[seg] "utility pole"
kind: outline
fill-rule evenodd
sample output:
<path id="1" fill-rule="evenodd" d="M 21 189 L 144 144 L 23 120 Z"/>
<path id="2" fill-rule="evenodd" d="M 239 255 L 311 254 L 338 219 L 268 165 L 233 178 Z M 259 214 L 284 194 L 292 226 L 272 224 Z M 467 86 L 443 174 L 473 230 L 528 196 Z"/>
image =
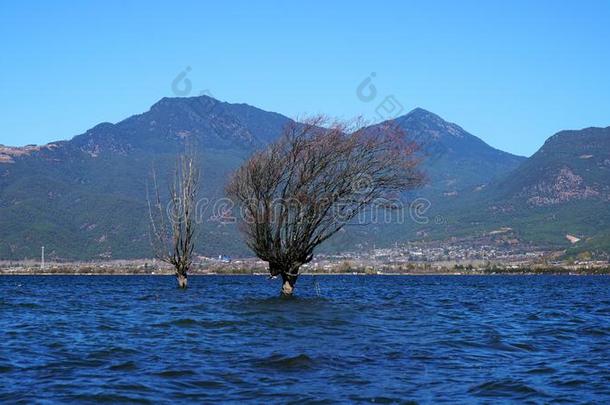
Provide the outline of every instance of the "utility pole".
<path id="1" fill-rule="evenodd" d="M 46 247 L 42 246 L 41 253 L 41 269 L 44 270 L 45 266 L 45 248 Z"/>

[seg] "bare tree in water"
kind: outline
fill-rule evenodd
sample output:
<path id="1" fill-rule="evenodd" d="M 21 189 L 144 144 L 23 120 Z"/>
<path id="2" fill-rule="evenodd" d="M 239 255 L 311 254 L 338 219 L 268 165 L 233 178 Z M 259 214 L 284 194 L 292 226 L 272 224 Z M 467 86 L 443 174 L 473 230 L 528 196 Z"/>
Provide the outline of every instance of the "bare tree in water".
<path id="1" fill-rule="evenodd" d="M 264 150 L 256 153 L 234 173 L 227 187 L 227 194 L 241 209 L 245 219 L 241 225 L 247 244 L 257 256 L 268 263 L 271 276 L 282 276 L 282 295 L 292 295 L 302 265 L 312 261 L 314 249 L 335 234 L 370 204 L 388 195 L 413 188 L 422 184 L 422 175 L 417 171 L 418 159 L 414 157 L 415 146 L 405 141 L 405 133 L 395 125 L 383 125 L 365 129 L 360 123 L 329 122 L 325 117 L 315 117 L 302 122 L 287 126 L 279 139 Z"/>
<path id="2" fill-rule="evenodd" d="M 197 227 L 196 216 L 196 207 L 199 188 L 199 172 L 193 155 L 182 155 L 178 157 L 172 180 L 169 185 L 169 199 L 167 204 L 163 204 L 158 184 L 155 169 L 152 173 L 155 194 L 154 201 L 148 196 L 151 237 L 151 244 L 156 258 L 171 265 L 175 268 L 179 288 L 186 288 L 188 272 L 192 264 Z"/>

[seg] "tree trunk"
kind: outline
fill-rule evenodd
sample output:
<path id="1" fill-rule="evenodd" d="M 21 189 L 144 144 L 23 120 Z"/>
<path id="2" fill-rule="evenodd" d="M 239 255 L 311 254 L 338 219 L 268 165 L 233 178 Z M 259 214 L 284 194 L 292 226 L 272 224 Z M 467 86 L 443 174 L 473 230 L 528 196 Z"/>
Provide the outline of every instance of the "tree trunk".
<path id="1" fill-rule="evenodd" d="M 282 293 L 281 291 L 282 296 L 292 296 L 295 287 L 296 281 L 298 276 L 291 275 L 284 272 L 281 274 L 282 276 L 283 283 L 282 288 Z"/>
<path id="2" fill-rule="evenodd" d="M 187 287 L 187 278 L 186 274 L 178 274 L 176 275 L 177 279 L 179 288 L 186 289 Z"/>

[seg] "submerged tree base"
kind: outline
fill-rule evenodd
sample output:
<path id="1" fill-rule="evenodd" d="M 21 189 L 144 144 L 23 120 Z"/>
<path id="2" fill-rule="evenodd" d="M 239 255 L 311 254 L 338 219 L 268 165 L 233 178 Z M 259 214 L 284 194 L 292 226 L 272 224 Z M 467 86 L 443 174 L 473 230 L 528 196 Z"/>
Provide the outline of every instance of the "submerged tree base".
<path id="1" fill-rule="evenodd" d="M 179 288 L 184 289 L 188 288 L 187 287 L 187 279 L 186 275 L 183 275 L 179 274 L 176 276 L 177 278 Z"/>
<path id="2" fill-rule="evenodd" d="M 286 282 L 283 283 L 281 294 L 285 296 L 288 296 L 293 294 L 294 289 L 290 284 L 290 283 L 286 281 Z"/>
<path id="3" fill-rule="evenodd" d="M 281 293 L 284 296 L 292 296 L 294 291 L 295 285 L 297 278 L 297 276 L 290 275 L 285 273 L 282 273 L 282 279 L 283 281 Z"/>

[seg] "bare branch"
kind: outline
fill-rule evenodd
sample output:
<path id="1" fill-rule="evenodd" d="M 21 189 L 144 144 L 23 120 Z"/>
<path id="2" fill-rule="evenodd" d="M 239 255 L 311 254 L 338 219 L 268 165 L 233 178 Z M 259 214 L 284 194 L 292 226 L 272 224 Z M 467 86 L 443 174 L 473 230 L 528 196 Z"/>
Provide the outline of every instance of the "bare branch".
<path id="1" fill-rule="evenodd" d="M 178 280 L 180 287 L 186 287 L 188 271 L 192 264 L 196 233 L 196 207 L 199 188 L 199 172 L 192 155 L 180 155 L 177 160 L 172 179 L 169 183 L 169 197 L 166 205 L 162 204 L 156 173 L 153 167 L 152 174 L 155 197 L 154 205 L 151 201 L 147 184 L 147 197 L 149 212 L 151 240 L 151 246 L 156 258 L 175 267 Z"/>
<path id="2" fill-rule="evenodd" d="M 393 124 L 366 129 L 359 120 L 348 122 L 330 121 L 321 115 L 298 123 L 292 123 L 286 127 L 280 139 L 264 150 L 256 153 L 235 172 L 227 188 L 227 194 L 240 204 L 250 220 L 242 225 L 248 246 L 262 259 L 268 262 L 271 275 L 281 275 L 293 285 L 301 265 L 310 261 L 316 247 L 331 237 L 376 199 L 419 186 L 422 182 L 422 175 L 416 170 L 419 162 L 415 157 L 415 145 L 407 142 L 404 132 Z"/>

